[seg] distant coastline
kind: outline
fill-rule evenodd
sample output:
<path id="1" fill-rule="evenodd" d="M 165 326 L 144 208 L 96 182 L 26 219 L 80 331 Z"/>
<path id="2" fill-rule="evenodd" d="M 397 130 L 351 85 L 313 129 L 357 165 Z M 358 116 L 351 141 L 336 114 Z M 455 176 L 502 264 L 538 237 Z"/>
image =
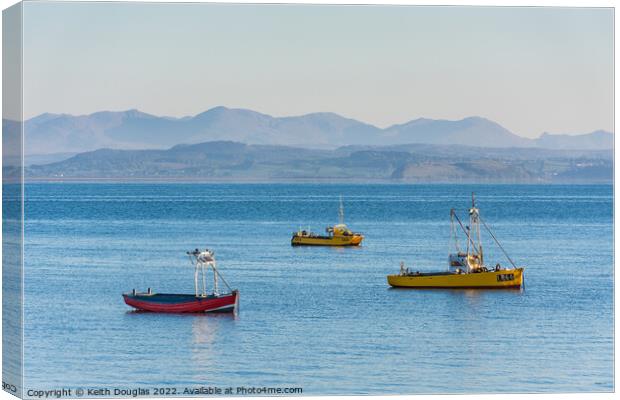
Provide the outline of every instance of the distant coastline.
<path id="1" fill-rule="evenodd" d="M 216 183 L 314 183 L 455 184 L 587 184 L 610 183 L 613 179 L 613 151 L 552 150 L 525 148 L 498 149 L 461 146 L 421 145 L 416 144 L 396 146 L 349 146 L 331 150 L 321 150 L 273 146 L 251 145 L 227 141 L 218 141 L 189 145 L 175 146 L 166 150 L 119 150 L 105 149 L 77 154 L 65 160 L 48 164 L 26 166 L 24 175 L 29 182 L 194 182 Z M 11 176 L 10 168 L 4 167 L 5 176 Z"/>
<path id="2" fill-rule="evenodd" d="M 613 180 L 614 133 L 601 130 L 579 135 L 553 134 L 543 133 L 538 139 L 528 139 L 515 134 L 493 121 L 480 117 L 469 117 L 458 120 L 437 120 L 420 118 L 383 129 L 332 113 L 316 113 L 291 117 L 274 117 L 250 110 L 216 107 L 192 117 L 180 118 L 159 117 L 134 110 L 119 112 L 99 112 L 88 115 L 44 114 L 26 121 L 24 127 L 25 176 L 29 181 L 216 182 L 418 183 L 567 184 L 609 183 Z M 4 119 L 5 148 L 21 147 L 20 141 L 10 142 L 21 137 L 21 125 Z M 17 172 L 10 168 L 21 165 L 22 158 L 5 155 L 3 171 L 7 177 Z"/>

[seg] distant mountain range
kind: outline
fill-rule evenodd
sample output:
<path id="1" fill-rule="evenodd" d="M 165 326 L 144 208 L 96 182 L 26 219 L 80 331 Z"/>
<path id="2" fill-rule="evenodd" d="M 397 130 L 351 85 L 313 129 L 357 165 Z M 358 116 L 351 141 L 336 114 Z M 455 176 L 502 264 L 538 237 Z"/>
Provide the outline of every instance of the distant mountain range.
<path id="1" fill-rule="evenodd" d="M 423 118 L 383 129 L 332 113 L 318 113 L 289 117 L 275 117 L 249 110 L 216 107 L 192 117 L 176 118 L 155 116 L 135 110 L 120 112 L 99 112 L 88 115 L 76 116 L 65 114 L 43 114 L 25 121 L 25 150 L 28 155 L 48 155 L 54 153 L 77 153 L 104 148 L 123 149 L 165 149 L 180 143 L 192 144 L 213 141 L 228 140 L 248 144 L 330 149 L 350 145 L 390 145 L 411 144 L 464 145 L 489 148 L 536 147 L 551 149 L 613 149 L 613 133 L 600 131 L 579 135 L 554 135 L 546 133 L 536 140 L 518 136 L 493 121 L 479 117 L 471 117 L 456 121 L 427 119 Z M 3 121 L 3 127 L 11 126 Z"/>
<path id="2" fill-rule="evenodd" d="M 42 165 L 32 165 L 26 168 L 26 177 L 31 180 L 154 180 L 251 181 L 276 182 L 283 181 L 344 182 L 408 182 L 545 183 L 610 183 L 613 178 L 613 152 L 609 150 L 553 150 L 537 148 L 483 148 L 467 146 L 440 145 L 418 144 L 383 146 L 346 146 L 332 150 L 310 149 L 268 145 L 251 145 L 228 141 L 216 141 L 191 145 L 178 145 L 165 150 L 121 150 L 103 149 L 78 154 L 63 161 Z M 5 167 L 5 176 L 12 172 Z"/>

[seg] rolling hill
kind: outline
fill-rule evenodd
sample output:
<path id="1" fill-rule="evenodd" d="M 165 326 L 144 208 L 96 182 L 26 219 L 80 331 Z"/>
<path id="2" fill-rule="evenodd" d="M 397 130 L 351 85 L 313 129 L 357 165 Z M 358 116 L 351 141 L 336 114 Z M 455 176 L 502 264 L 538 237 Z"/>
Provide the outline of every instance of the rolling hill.
<path id="1" fill-rule="evenodd" d="M 332 150 L 310 149 L 268 145 L 254 145 L 228 141 L 215 141 L 191 145 L 177 145 L 165 150 L 125 150 L 103 149 L 78 154 L 63 161 L 42 165 L 34 165 L 26 168 L 26 177 L 31 180 L 168 180 L 289 182 L 294 181 L 339 182 L 410 182 L 549 183 L 607 183 L 613 180 L 613 151 L 553 150 L 534 148 L 483 148 L 464 146 L 454 153 L 454 146 L 419 144 L 384 146 L 347 146 Z"/>

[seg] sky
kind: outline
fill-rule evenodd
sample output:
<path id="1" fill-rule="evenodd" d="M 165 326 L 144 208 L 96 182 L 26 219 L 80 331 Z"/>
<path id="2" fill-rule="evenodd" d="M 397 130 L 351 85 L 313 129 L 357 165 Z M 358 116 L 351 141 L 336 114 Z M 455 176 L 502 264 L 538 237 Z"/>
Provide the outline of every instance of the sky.
<path id="1" fill-rule="evenodd" d="M 576 134 L 601 129 L 613 131 L 613 12 L 610 8 L 476 7 L 272 5 L 152 3 L 94 3 L 26 2 L 23 10 L 24 118 L 29 118 L 45 112 L 80 115 L 105 110 L 137 109 L 151 114 L 180 117 L 197 114 L 215 106 L 246 108 L 276 116 L 299 115 L 314 112 L 333 112 L 382 127 L 423 117 L 454 120 L 477 115 L 496 121 L 519 136 L 537 137 L 543 132 Z"/>

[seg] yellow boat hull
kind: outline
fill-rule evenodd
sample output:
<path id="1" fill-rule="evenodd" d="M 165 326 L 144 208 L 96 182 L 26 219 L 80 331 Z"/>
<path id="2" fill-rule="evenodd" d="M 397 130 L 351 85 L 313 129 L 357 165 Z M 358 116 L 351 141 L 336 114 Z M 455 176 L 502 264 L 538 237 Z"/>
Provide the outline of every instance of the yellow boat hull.
<path id="1" fill-rule="evenodd" d="M 291 244 L 295 246 L 299 245 L 314 246 L 356 246 L 360 245 L 364 237 L 360 235 L 356 235 L 354 236 L 336 236 L 328 238 L 314 237 L 294 236 L 291 240 Z"/>
<path id="2" fill-rule="evenodd" d="M 390 286 L 397 287 L 422 288 L 520 288 L 523 283 L 523 268 L 518 268 L 514 269 L 463 274 L 456 274 L 452 273 L 440 274 L 400 275 L 388 275 L 387 279 Z"/>

